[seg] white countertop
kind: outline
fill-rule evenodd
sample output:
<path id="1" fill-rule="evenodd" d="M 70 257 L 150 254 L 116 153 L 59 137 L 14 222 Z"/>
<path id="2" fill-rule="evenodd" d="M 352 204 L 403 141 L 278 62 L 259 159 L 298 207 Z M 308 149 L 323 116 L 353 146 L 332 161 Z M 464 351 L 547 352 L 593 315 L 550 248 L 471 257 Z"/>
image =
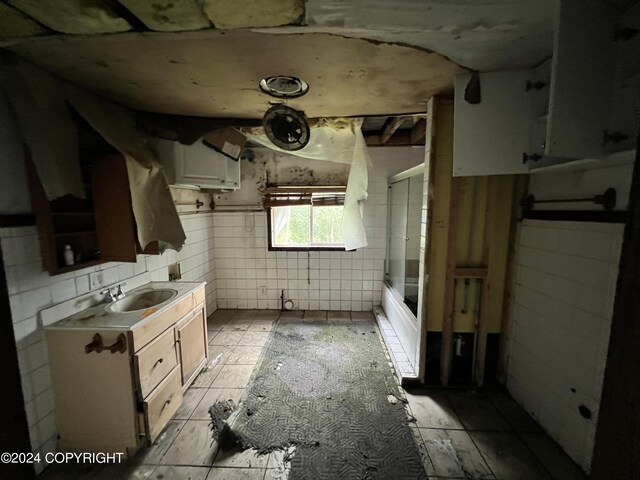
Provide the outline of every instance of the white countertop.
<path id="1" fill-rule="evenodd" d="M 108 309 L 109 305 L 113 304 L 102 303 L 70 316 L 48 326 L 44 329 L 105 329 L 132 330 L 149 321 L 181 300 L 187 295 L 204 286 L 206 282 L 150 282 L 127 293 L 128 296 L 152 290 L 174 290 L 178 293 L 166 302 L 143 310 L 128 312 L 115 312 Z"/>

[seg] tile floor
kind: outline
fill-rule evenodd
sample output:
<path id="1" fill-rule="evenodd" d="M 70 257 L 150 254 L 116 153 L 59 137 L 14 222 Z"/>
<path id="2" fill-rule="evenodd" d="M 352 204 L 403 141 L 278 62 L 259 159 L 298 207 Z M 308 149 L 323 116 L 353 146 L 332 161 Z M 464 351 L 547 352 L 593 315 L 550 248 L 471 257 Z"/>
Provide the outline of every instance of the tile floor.
<path id="1" fill-rule="evenodd" d="M 172 479 L 211 480 L 264 480 L 285 478 L 278 467 L 282 456 L 277 454 L 259 457 L 250 451 L 231 453 L 218 451 L 217 443 L 212 440 L 208 408 L 218 399 L 240 401 L 253 369 L 276 321 L 280 318 L 320 321 L 324 320 L 348 322 L 352 319 L 373 319 L 371 312 L 351 312 L 299 311 L 282 313 L 271 310 L 218 310 L 208 319 L 210 363 L 186 392 L 183 404 L 156 443 L 140 452 L 132 461 L 117 466 L 56 466 L 48 468 L 40 478 L 46 479 L 115 480 Z M 538 479 L 574 480 L 586 478 L 582 472 L 515 402 L 501 389 L 486 389 L 481 393 L 470 391 L 449 391 L 429 389 L 405 391 L 409 412 L 415 419 L 412 429 L 425 463 L 429 478 L 446 479 L 493 479 L 497 480 Z"/>

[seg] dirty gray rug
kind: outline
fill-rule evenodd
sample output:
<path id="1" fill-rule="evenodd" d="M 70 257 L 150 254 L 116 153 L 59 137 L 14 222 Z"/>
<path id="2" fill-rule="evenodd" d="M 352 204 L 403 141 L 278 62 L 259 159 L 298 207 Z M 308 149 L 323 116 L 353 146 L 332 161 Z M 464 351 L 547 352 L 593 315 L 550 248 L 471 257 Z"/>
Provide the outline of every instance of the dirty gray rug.
<path id="1" fill-rule="evenodd" d="M 228 447 L 233 443 L 241 449 L 252 448 L 264 453 L 296 447 L 290 459 L 289 479 L 427 479 L 423 464 L 409 426 L 406 412 L 390 367 L 372 321 L 342 323 L 281 320 L 270 337 L 239 406 L 216 404 L 211 409 L 215 435 Z M 227 425 L 223 420 L 228 417 L 231 408 L 236 408 Z"/>

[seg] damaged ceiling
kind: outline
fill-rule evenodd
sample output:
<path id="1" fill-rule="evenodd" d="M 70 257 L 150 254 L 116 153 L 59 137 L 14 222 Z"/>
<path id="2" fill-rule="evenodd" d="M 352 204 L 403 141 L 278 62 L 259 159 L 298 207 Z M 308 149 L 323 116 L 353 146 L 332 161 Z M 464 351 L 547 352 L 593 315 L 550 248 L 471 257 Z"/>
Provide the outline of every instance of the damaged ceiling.
<path id="1" fill-rule="evenodd" d="M 287 103 L 311 116 L 350 116 L 412 113 L 424 111 L 428 97 L 451 90 L 454 75 L 467 69 L 488 71 L 534 67 L 552 54 L 553 27 L 559 0 L 403 0 L 370 2 L 339 0 L 83 0 L 44 2 L 37 0 L 7 0 L 0 3 L 0 43 L 34 63 L 126 105 L 146 111 L 197 116 L 260 118 L 269 106 L 269 98 L 258 90 L 259 79 L 271 75 L 296 75 L 310 83 L 310 92 L 304 97 Z M 629 6 L 629 0 L 602 0 L 621 9 Z"/>

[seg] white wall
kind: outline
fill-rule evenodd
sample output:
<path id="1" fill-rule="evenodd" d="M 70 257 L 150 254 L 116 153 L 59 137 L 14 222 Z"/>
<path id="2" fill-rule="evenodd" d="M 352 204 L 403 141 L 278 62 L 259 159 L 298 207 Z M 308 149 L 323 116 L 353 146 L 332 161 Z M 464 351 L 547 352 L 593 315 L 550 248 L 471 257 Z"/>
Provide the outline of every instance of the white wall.
<path id="1" fill-rule="evenodd" d="M 207 308 L 210 313 L 217 309 L 215 272 L 213 257 L 212 214 L 193 214 L 180 216 L 187 236 L 186 244 L 181 252 L 169 251 L 160 256 L 139 255 L 137 263 L 119 263 L 113 262 L 53 277 L 43 270 L 36 227 L 0 228 L 0 239 L 7 278 L 14 331 L 18 352 L 23 391 L 33 451 L 53 451 L 56 447 L 56 431 L 51 383 L 46 346 L 41 325 L 40 312 L 54 305 L 71 308 L 77 300 L 91 295 L 89 288 L 89 272 L 103 271 L 106 286 L 127 281 L 126 289 L 151 281 L 168 281 L 167 265 L 180 261 L 183 281 L 207 281 Z"/>
<path id="2" fill-rule="evenodd" d="M 266 212 L 214 213 L 214 235 L 219 308 L 279 308 L 281 289 L 287 290 L 286 296 L 294 301 L 296 309 L 310 309 L 370 311 L 374 305 L 380 305 L 386 250 L 387 195 L 387 177 L 423 162 L 424 148 L 369 148 L 372 164 L 369 174 L 368 198 L 364 203 L 364 220 L 368 241 L 367 247 L 354 252 L 271 252 L 267 250 Z M 323 178 L 323 164 L 333 170 L 333 162 L 317 162 L 313 163 L 315 178 Z M 247 196 L 243 189 L 255 190 L 255 183 L 246 182 L 236 195 L 234 203 Z M 307 161 L 296 157 L 295 161 L 299 168 L 304 170 Z M 254 178 L 263 178 L 263 173 L 258 173 Z"/>
<path id="3" fill-rule="evenodd" d="M 589 471 L 593 447 L 607 352 L 624 224 L 526 220 L 520 223 L 516 251 L 516 266 L 514 296 L 510 318 L 511 331 L 503 334 L 508 343 L 507 389 L 585 471 Z M 602 193 L 609 187 L 616 188 L 618 195 L 616 210 L 626 210 L 635 151 L 602 160 L 587 160 L 544 169 L 529 176 L 529 190 L 537 199 L 586 198 Z M 535 210 L 602 210 L 601 206 L 585 203 L 539 204 Z M 590 419 L 583 418 L 577 409 L 581 404 L 593 412 Z"/>

